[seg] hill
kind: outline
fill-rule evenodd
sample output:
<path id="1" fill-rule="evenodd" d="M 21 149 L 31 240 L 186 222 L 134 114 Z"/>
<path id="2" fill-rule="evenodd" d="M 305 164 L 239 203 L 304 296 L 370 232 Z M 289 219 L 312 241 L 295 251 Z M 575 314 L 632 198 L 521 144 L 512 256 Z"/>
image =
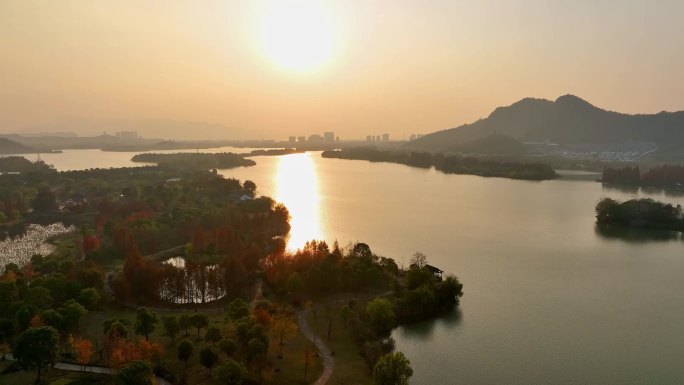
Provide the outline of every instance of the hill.
<path id="1" fill-rule="evenodd" d="M 526 154 L 527 152 L 523 143 L 518 140 L 506 135 L 495 133 L 490 135 L 455 145 L 447 150 L 451 152 L 459 152 L 464 154 L 483 155 L 521 156 Z"/>
<path id="2" fill-rule="evenodd" d="M 407 144 L 409 148 L 437 151 L 447 150 L 462 143 L 497 133 L 503 134 L 520 141 L 548 141 L 562 144 L 595 143 L 612 143 L 630 140 L 656 143 L 663 150 L 675 150 L 684 145 L 684 111 L 653 114 L 630 115 L 601 109 L 578 97 L 571 95 L 565 95 L 554 101 L 542 99 L 526 98 L 506 107 L 499 107 L 488 116 L 473 123 L 429 134 Z"/>
<path id="3" fill-rule="evenodd" d="M 38 152 L 34 149 L 6 138 L 0 138 L 0 154 L 18 154 L 35 153 Z"/>

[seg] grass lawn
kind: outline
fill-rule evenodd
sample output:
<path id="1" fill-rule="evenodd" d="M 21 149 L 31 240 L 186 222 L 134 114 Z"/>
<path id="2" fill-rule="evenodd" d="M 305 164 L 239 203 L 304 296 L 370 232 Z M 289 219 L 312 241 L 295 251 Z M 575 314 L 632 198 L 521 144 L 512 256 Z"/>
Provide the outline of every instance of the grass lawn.
<path id="1" fill-rule="evenodd" d="M 355 341 L 348 328 L 345 328 L 343 320 L 340 316 L 342 307 L 349 301 L 341 299 L 333 302 L 326 302 L 326 304 L 317 306 L 317 315 L 316 319 L 311 308 L 307 309 L 307 318 L 310 325 L 317 335 L 323 339 L 328 347 L 334 352 L 335 362 L 335 367 L 328 385 L 370 385 L 373 383 L 370 371 L 365 361 L 362 357 L 358 346 Z M 331 319 L 332 325 L 330 339 L 327 338 Z"/>

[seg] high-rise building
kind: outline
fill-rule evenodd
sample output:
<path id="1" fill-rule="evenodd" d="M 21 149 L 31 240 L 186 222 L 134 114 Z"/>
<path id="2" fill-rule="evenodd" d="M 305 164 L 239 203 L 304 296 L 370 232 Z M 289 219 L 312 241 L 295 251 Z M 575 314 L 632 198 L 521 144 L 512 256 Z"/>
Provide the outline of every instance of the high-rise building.
<path id="1" fill-rule="evenodd" d="M 366 141 L 369 142 L 371 142 L 373 138 L 371 135 L 367 135 L 366 137 Z"/>
<path id="2" fill-rule="evenodd" d="M 299 136 L 297 139 L 298 142 L 302 143 L 306 141 L 306 140 L 305 136 Z"/>
<path id="3" fill-rule="evenodd" d="M 323 137 L 321 135 L 315 134 L 313 134 L 309 136 L 308 141 L 311 142 L 321 142 L 323 141 Z"/>
<path id="4" fill-rule="evenodd" d="M 388 133 L 386 133 L 382 135 L 382 141 L 386 142 L 390 140 L 390 137 Z"/>
<path id="5" fill-rule="evenodd" d="M 292 143 L 296 142 L 297 140 L 296 136 L 289 136 L 289 142 Z"/>
<path id="6" fill-rule="evenodd" d="M 334 132 L 325 132 L 323 136 L 325 142 L 330 143 L 334 142 L 335 140 L 335 136 Z"/>

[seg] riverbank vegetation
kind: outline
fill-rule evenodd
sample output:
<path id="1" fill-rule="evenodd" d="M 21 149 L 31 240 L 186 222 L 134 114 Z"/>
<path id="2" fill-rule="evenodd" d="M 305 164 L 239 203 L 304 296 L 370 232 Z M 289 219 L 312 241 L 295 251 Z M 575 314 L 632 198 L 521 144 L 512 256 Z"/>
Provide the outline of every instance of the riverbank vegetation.
<path id="1" fill-rule="evenodd" d="M 321 155 L 326 158 L 331 158 L 357 160 L 366 160 L 372 162 L 379 162 L 396 163 L 421 168 L 429 168 L 433 167 L 437 170 L 449 174 L 457 174 L 476 175 L 486 177 L 500 177 L 527 180 L 544 180 L 556 178 L 557 174 L 549 165 L 535 162 L 520 162 L 487 157 L 480 157 L 456 155 L 451 155 L 440 153 L 392 150 L 379 150 L 374 147 L 361 147 L 344 150 L 324 151 Z"/>
<path id="2" fill-rule="evenodd" d="M 644 172 L 641 172 L 639 166 L 618 168 L 606 167 L 603 169 L 602 182 L 608 184 L 648 187 L 653 187 L 667 189 L 680 188 L 684 187 L 684 166 L 666 164 L 650 168 Z"/>

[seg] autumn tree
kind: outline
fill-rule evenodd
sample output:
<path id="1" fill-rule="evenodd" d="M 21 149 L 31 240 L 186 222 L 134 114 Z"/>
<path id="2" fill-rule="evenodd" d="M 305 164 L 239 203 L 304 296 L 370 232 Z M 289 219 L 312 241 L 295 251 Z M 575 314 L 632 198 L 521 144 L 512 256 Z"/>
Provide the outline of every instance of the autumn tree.
<path id="1" fill-rule="evenodd" d="M 73 339 L 72 347 L 76 353 L 77 359 L 83 370 L 90 362 L 92 358 L 93 354 L 93 345 L 91 341 L 86 339 L 81 338 Z"/>
<path id="2" fill-rule="evenodd" d="M 37 372 L 36 383 L 40 383 L 43 367 L 52 365 L 56 362 L 58 354 L 58 348 L 59 334 L 53 327 L 45 326 L 44 327 L 32 328 L 22 333 L 17 339 L 14 346 L 13 354 L 19 366 L 26 370 L 36 369 Z"/>

